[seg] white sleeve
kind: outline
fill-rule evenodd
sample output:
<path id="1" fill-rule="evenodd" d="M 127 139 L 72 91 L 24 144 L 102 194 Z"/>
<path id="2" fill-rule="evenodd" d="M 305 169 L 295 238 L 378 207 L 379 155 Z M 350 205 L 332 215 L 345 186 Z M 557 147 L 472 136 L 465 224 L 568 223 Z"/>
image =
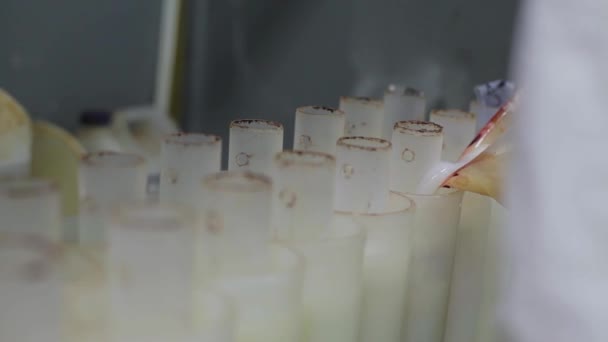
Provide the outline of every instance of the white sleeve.
<path id="1" fill-rule="evenodd" d="M 517 115 L 515 130 L 519 144 L 511 172 L 507 205 L 510 209 L 511 219 L 503 237 L 508 274 L 504 281 L 499 314 L 501 329 L 505 334 L 504 341 L 531 342 L 604 342 L 608 340 L 608 0 L 529 0 L 524 2 L 515 63 L 516 81 L 522 89 L 521 107 Z"/>

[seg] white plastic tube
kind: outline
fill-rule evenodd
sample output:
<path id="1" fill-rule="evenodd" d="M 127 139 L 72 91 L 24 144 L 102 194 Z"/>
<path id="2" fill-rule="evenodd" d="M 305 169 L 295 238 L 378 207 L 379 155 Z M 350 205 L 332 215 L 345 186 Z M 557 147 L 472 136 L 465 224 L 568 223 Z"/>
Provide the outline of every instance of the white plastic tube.
<path id="1" fill-rule="evenodd" d="M 476 114 L 476 131 L 478 131 L 485 126 L 485 125 L 490 119 L 499 109 L 498 107 L 489 107 L 483 104 L 476 100 L 471 100 L 469 107 L 469 112 Z"/>
<path id="2" fill-rule="evenodd" d="M 491 220 L 488 232 L 487 249 L 483 274 L 483 290 L 480 296 L 482 300 L 476 328 L 477 328 L 476 342 L 496 342 L 501 341 L 499 333 L 501 331 L 498 326 L 499 300 L 506 289 L 510 287 L 508 279 L 511 279 L 513 270 L 504 260 L 505 248 L 503 243 L 505 237 L 504 233 L 508 228 L 507 224 L 511 221 L 508 210 L 496 201 L 492 200 L 491 207 Z"/>
<path id="3" fill-rule="evenodd" d="M 84 244 L 97 244 L 105 242 L 105 224 L 110 208 L 121 202 L 145 200 L 146 196 L 147 170 L 145 160 L 138 155 L 114 152 L 94 152 L 84 156 L 80 164 L 79 177 L 81 195 L 79 241 Z"/>
<path id="4" fill-rule="evenodd" d="M 344 136 L 361 136 L 381 138 L 382 134 L 384 119 L 384 105 L 382 100 L 365 97 L 340 97 L 339 109 L 345 113 L 346 117 L 344 132 Z"/>
<path id="5" fill-rule="evenodd" d="M 385 92 L 384 97 L 384 113 L 383 138 L 390 140 L 393 132 L 393 128 L 396 122 L 416 120 L 420 121 L 425 120 L 426 112 L 426 98 L 423 92 L 417 89 L 400 85 L 390 85 Z"/>
<path id="6" fill-rule="evenodd" d="M 201 213 L 203 222 L 203 243 L 209 244 L 208 249 L 218 263 L 226 265 L 233 263 L 239 263 L 243 260 L 266 260 L 271 231 L 272 187 L 271 179 L 266 176 L 246 171 L 242 172 L 225 171 L 213 174 L 204 179 L 203 185 L 206 192 L 206 196 Z"/>
<path id="7" fill-rule="evenodd" d="M 406 194 L 415 202 L 416 208 L 412 254 L 412 259 L 410 264 L 407 294 L 408 299 L 404 327 L 404 341 L 409 342 L 425 341 L 430 342 L 442 342 L 443 338 L 450 291 L 450 287 L 456 244 L 456 239 L 460 216 L 460 209 L 463 193 L 458 191 L 450 190 L 440 190 L 439 194 L 433 195 L 420 195 Z"/>
<path id="8" fill-rule="evenodd" d="M 196 202 L 200 200 L 202 190 L 200 184 L 203 178 L 213 173 L 219 172 L 221 168 L 221 152 L 222 142 L 219 136 L 213 135 L 190 133 L 175 133 L 165 137 L 162 143 L 161 152 L 160 201 L 164 203 L 177 203 L 191 207 L 197 207 Z"/>
<path id="9" fill-rule="evenodd" d="M 63 342 L 63 321 L 61 313 L 63 301 L 61 293 L 60 248 L 49 240 L 35 235 L 31 235 L 1 232 L 0 237 L 0 300 L 0 341 L 38 342 L 42 341 L 57 342 Z"/>
<path id="10" fill-rule="evenodd" d="M 295 116 L 295 124 L 293 150 L 314 151 L 335 155 L 337 140 L 344 135 L 345 121 L 345 115 L 343 111 L 325 106 L 308 106 L 297 108 Z"/>
<path id="11" fill-rule="evenodd" d="M 123 205 L 114 212 L 109 226 L 108 235 L 109 244 L 107 261 L 110 293 L 110 332 L 112 341 L 183 341 L 191 334 L 193 326 L 193 307 L 194 291 L 193 287 L 194 255 L 194 222 L 190 214 L 178 208 L 143 203 Z"/>
<path id="12" fill-rule="evenodd" d="M 235 323 L 236 315 L 234 311 L 234 305 L 230 302 L 229 298 L 216 292 L 198 288 L 195 292 L 196 296 L 195 303 L 195 310 L 193 336 L 192 342 L 234 342 L 236 330 Z"/>
<path id="13" fill-rule="evenodd" d="M 460 224 L 458 230 L 457 243 L 448 309 L 444 342 L 462 342 L 475 341 L 477 337 L 478 324 L 481 319 L 480 315 L 482 306 L 484 289 L 486 280 L 486 262 L 491 252 L 488 240 L 489 236 L 492 199 L 481 195 L 467 192 L 463 198 Z"/>
<path id="14" fill-rule="evenodd" d="M 302 340 L 310 342 L 322 342 L 326 341 L 345 342 L 358 341 L 361 318 L 362 290 L 362 270 L 365 235 L 364 228 L 352 220 L 352 215 L 336 215 L 323 235 L 314 240 L 302 241 L 283 241 L 289 246 L 303 256 L 306 264 L 304 278 L 302 302 L 304 311 Z"/>
<path id="15" fill-rule="evenodd" d="M 337 164 L 336 193 L 334 209 L 338 211 L 360 213 L 372 213 L 383 212 L 388 202 L 389 194 L 389 183 L 391 148 L 391 142 L 382 139 L 369 137 L 343 137 L 338 140 L 336 156 Z"/>
<path id="16" fill-rule="evenodd" d="M 243 259 L 242 268 L 238 267 L 222 270 L 211 280 L 211 287 L 220 291 L 230 298 L 235 307 L 236 313 L 236 342 L 270 342 L 301 341 L 301 298 L 303 263 L 300 257 L 286 248 L 268 246 L 268 258 L 255 269 L 247 267 L 249 263 Z"/>
<path id="17" fill-rule="evenodd" d="M 28 233 L 57 242 L 63 239 L 62 231 L 61 201 L 59 191 L 56 185 L 49 181 L 37 179 L 27 179 L 23 180 L 17 180 L 0 182 L 0 217 L 2 221 L 0 225 L 0 232 Z"/>
<path id="18" fill-rule="evenodd" d="M 431 168 L 440 162 L 441 158 L 443 139 L 443 128 L 435 123 L 423 121 L 400 121 L 395 124 L 392 139 L 392 158 L 390 168 L 390 190 L 399 192 L 410 193 L 415 192 L 421 180 Z"/>
<path id="19" fill-rule="evenodd" d="M 392 193 L 387 207 L 383 213 L 353 215 L 354 220 L 364 227 L 366 235 L 363 266 L 363 305 L 360 329 L 360 341 L 374 341 L 397 342 L 401 341 L 403 323 L 405 318 L 407 282 L 414 228 L 414 222 L 415 206 L 413 201 L 402 195 Z"/>
<path id="20" fill-rule="evenodd" d="M 452 110 L 440 110 L 432 111 L 429 120 L 443 127 L 443 148 L 442 159 L 451 162 L 456 162 L 467 147 L 475 137 L 477 131 L 476 124 L 476 116 L 474 113 L 451 109 Z"/>
<path id="21" fill-rule="evenodd" d="M 65 282 L 64 291 L 65 295 L 64 310 L 66 321 L 66 337 L 68 342 L 104 342 L 108 341 L 108 331 L 107 320 L 108 316 L 107 275 L 107 270 L 105 266 L 105 248 L 101 246 L 73 246 L 69 245 L 64 250 Z"/>
<path id="22" fill-rule="evenodd" d="M 275 155 L 283 149 L 283 125 L 277 122 L 257 119 L 243 119 L 230 122 L 228 171 L 242 171 L 246 170 L 259 173 L 271 174 L 272 170 L 272 161 Z"/>
<path id="23" fill-rule="evenodd" d="M 276 155 L 274 162 L 275 169 L 273 177 L 274 185 L 274 191 L 273 226 L 277 235 L 280 239 L 294 241 L 318 239 L 328 228 L 333 214 L 333 206 L 335 194 L 336 162 L 334 157 L 325 153 L 305 151 L 284 151 Z"/>

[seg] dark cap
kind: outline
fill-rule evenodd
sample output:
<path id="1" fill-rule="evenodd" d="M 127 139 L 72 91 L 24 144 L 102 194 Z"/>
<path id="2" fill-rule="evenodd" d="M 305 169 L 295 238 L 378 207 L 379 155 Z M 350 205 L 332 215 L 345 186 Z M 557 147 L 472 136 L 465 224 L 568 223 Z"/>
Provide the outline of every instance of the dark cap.
<path id="1" fill-rule="evenodd" d="M 106 126 L 111 124 L 112 118 L 112 112 L 107 110 L 86 110 L 81 112 L 80 119 L 80 124 L 88 126 Z"/>

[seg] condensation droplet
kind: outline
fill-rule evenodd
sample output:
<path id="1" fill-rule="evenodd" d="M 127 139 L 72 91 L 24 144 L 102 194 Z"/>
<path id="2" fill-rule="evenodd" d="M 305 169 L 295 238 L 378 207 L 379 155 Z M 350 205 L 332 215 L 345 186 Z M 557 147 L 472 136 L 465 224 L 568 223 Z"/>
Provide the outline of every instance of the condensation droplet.
<path id="1" fill-rule="evenodd" d="M 244 152 L 241 152 L 235 156 L 235 161 L 237 166 L 242 167 L 249 165 L 250 161 L 251 155 Z"/>
<path id="2" fill-rule="evenodd" d="M 310 136 L 306 135 L 301 135 L 299 138 L 299 147 L 305 150 L 311 147 L 312 143 L 312 140 Z"/>
<path id="3" fill-rule="evenodd" d="M 409 163 L 409 162 L 413 162 L 415 159 L 415 152 L 407 148 L 406 148 L 402 151 L 401 156 L 402 160 Z"/>
<path id="4" fill-rule="evenodd" d="M 342 173 L 344 177 L 344 178 L 349 179 L 352 177 L 355 171 L 353 166 L 349 164 L 344 164 L 342 167 Z"/>
<path id="5" fill-rule="evenodd" d="M 292 191 L 288 189 L 284 189 L 279 192 L 279 199 L 284 203 L 287 208 L 294 208 L 297 201 L 297 195 Z"/>

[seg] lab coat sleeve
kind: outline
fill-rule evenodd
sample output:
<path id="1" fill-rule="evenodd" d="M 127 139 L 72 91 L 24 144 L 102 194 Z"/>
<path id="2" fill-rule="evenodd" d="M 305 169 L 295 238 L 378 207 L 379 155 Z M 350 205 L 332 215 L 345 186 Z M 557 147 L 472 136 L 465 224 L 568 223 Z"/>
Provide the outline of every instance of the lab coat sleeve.
<path id="1" fill-rule="evenodd" d="M 519 142 L 509 178 L 507 206 L 510 210 L 510 221 L 503 233 L 504 268 L 503 289 L 498 314 L 504 341 L 531 342 L 608 342 L 608 103 L 608 0 L 530 0 L 523 3 L 514 68 L 517 82 L 522 86 L 522 102 L 515 121 L 515 133 Z"/>

